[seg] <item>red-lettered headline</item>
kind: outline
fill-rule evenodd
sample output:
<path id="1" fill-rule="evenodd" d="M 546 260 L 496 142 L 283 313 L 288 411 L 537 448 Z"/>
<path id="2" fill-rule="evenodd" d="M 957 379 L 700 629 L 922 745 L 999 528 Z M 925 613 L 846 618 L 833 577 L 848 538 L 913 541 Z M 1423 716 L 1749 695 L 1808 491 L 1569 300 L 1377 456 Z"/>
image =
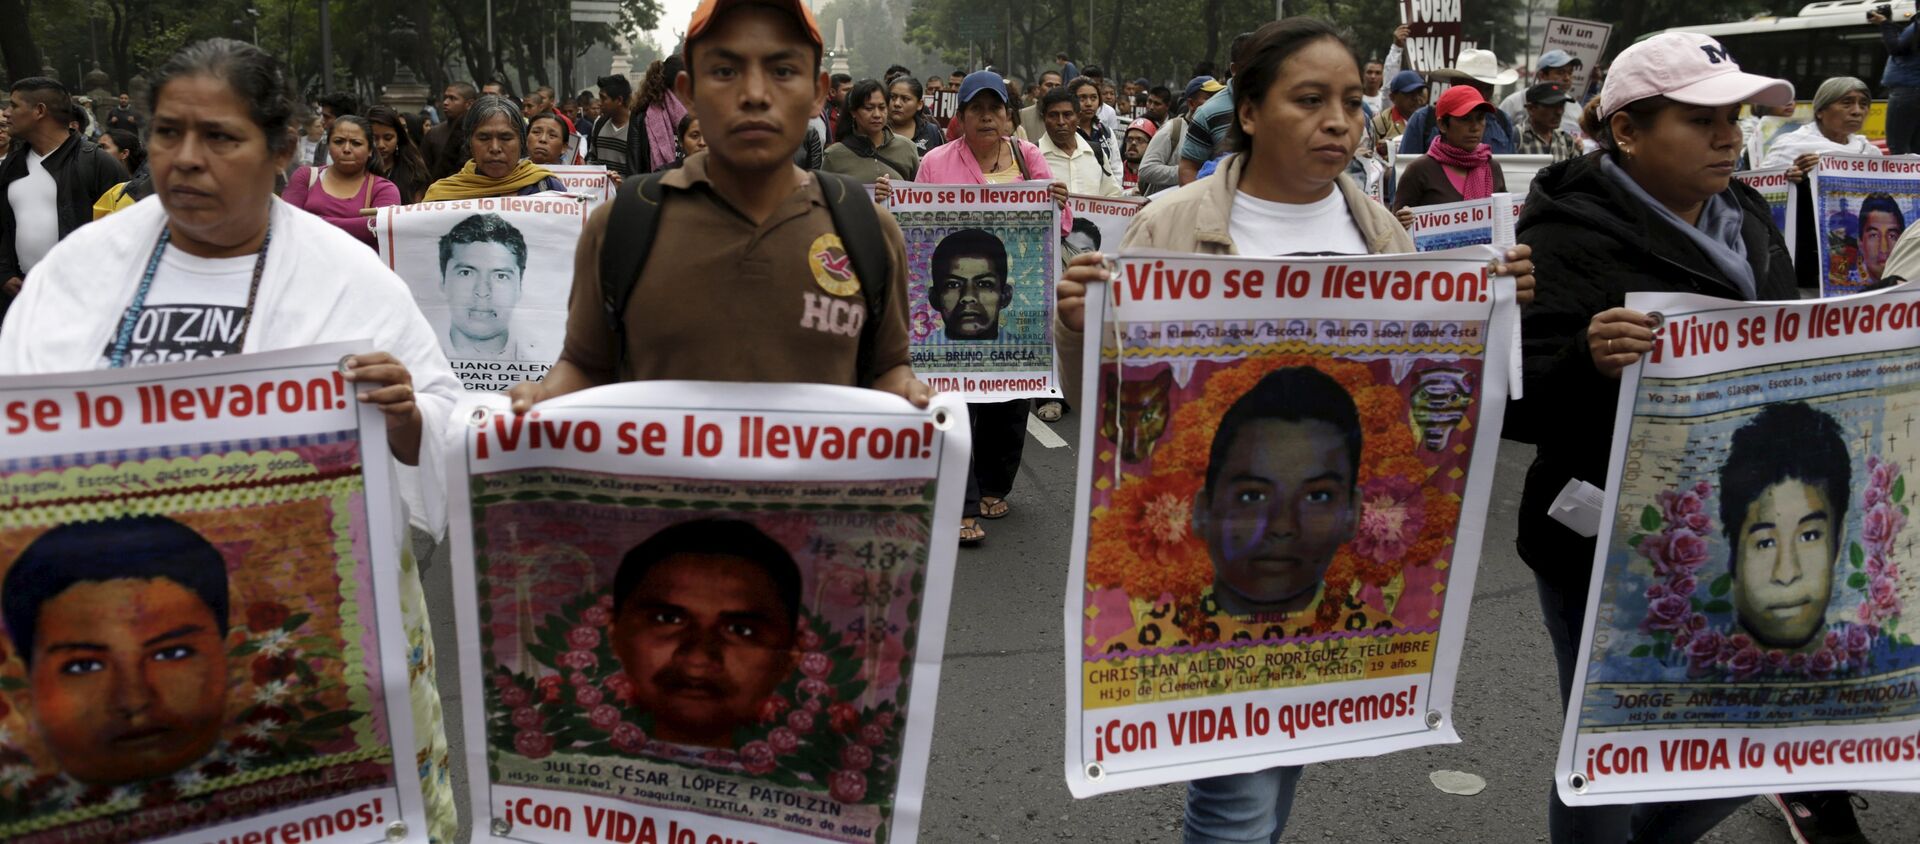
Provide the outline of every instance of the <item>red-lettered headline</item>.
<path id="1" fill-rule="evenodd" d="M 9 399 L 0 404 L 0 429 L 10 435 L 113 429 L 141 425 L 298 415 L 323 410 L 339 410 L 349 407 L 347 384 L 338 372 L 322 377 L 260 381 L 252 384 L 221 384 L 177 387 L 165 384 L 147 384 L 131 393 L 79 389 L 66 394 L 24 399 Z"/>
<path id="2" fill-rule="evenodd" d="M 1053 202 L 1053 198 L 1048 188 L 1044 185 L 1035 187 L 1015 186 L 995 187 L 973 186 L 942 186 L 928 187 L 896 186 L 892 188 L 891 205 L 926 204 L 970 204 L 989 203 L 1004 204 Z"/>
<path id="3" fill-rule="evenodd" d="M 897 426 L 796 423 L 773 420 L 761 415 L 744 415 L 719 422 L 688 413 L 672 420 L 629 420 L 605 424 L 594 419 L 552 418 L 537 410 L 524 414 L 497 413 L 489 417 L 474 434 L 475 456 L 481 459 L 512 452 L 544 451 L 668 458 L 728 458 L 748 460 L 850 461 L 931 460 L 935 431 L 930 421 Z"/>
<path id="4" fill-rule="evenodd" d="M 661 821 L 649 815 L 589 805 L 575 806 L 557 805 L 526 797 L 507 799 L 503 805 L 504 818 L 514 829 L 543 830 L 562 833 L 583 840 L 621 842 L 625 844 L 757 844 L 756 840 L 706 832 L 676 819 Z"/>
<path id="5" fill-rule="evenodd" d="M 1318 278 L 1310 269 L 1281 264 L 1270 274 L 1263 268 L 1234 268 L 1217 275 L 1207 267 L 1190 266 L 1168 267 L 1164 261 L 1125 263 L 1123 278 L 1109 285 L 1114 304 L 1137 301 L 1304 299 L 1457 302 L 1487 302 L 1491 296 L 1484 267 L 1466 273 L 1373 264 L 1355 266 L 1342 263 L 1321 264 Z"/>
<path id="6" fill-rule="evenodd" d="M 322 842 L 334 836 L 355 831 L 384 827 L 387 822 L 382 798 L 375 797 L 362 804 L 325 812 L 294 820 L 277 820 L 259 828 L 209 839 L 210 844 L 303 844 L 307 842 Z M 363 839 L 369 837 L 367 832 L 361 832 L 354 838 Z"/>
<path id="7" fill-rule="evenodd" d="M 1819 168 L 1820 173 L 1844 174 L 1904 175 L 1920 173 L 1920 161 L 1902 157 L 1862 156 L 1826 154 L 1821 156 Z"/>
<path id="8" fill-rule="evenodd" d="M 1736 770 L 1762 770 L 1790 774 L 1825 768 L 1910 763 L 1920 760 L 1920 733 L 1908 728 L 1901 732 L 1868 737 L 1789 739 L 1770 743 L 1752 738 L 1692 738 L 1659 740 L 1655 746 L 1605 742 L 1587 748 L 1583 768 L 1589 780 L 1596 782 L 1611 777 L 1665 773 L 1693 773 Z"/>
<path id="9" fill-rule="evenodd" d="M 1656 338 L 1651 362 L 1661 363 L 1670 355 L 1675 360 L 1716 353 L 1805 340 L 1821 340 L 1920 329 L 1920 299 L 1902 297 L 1895 299 L 1835 304 L 1820 303 L 1800 308 L 1779 307 L 1771 315 L 1750 313 L 1731 317 L 1690 316 L 1671 319 Z"/>
<path id="10" fill-rule="evenodd" d="M 1292 739 L 1319 729 L 1414 716 L 1418 695 L 1417 683 L 1401 691 L 1349 696 L 1326 700 L 1265 706 L 1250 701 L 1237 708 L 1230 706 L 1211 706 L 1166 713 L 1161 720 L 1133 721 L 1115 718 L 1094 727 L 1093 747 L 1096 760 L 1104 761 L 1107 757 L 1155 750 L 1165 746 L 1180 747 L 1282 734 Z"/>

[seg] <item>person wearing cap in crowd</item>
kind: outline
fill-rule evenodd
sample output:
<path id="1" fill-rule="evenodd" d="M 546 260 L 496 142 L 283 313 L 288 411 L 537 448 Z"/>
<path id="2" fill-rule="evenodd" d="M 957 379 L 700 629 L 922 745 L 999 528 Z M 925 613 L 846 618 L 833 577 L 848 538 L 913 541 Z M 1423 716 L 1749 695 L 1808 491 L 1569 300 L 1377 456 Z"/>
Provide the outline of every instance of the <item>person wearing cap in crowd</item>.
<path id="1" fill-rule="evenodd" d="M 1018 181 L 1039 180 L 1050 182 L 1051 195 L 1064 207 L 1068 191 L 1065 182 L 1057 181 L 1046 156 L 1033 144 L 1011 136 L 1007 90 L 998 72 L 980 71 L 964 77 L 958 93 L 960 129 L 955 139 L 930 151 L 921 161 L 917 181 L 930 184 L 1004 184 Z M 969 404 L 973 451 L 959 539 L 962 545 L 979 544 L 987 535 L 979 520 L 1004 518 L 1011 511 L 1006 496 L 1010 493 L 1023 453 L 1029 400 Z M 1057 88 L 1044 98 L 1068 104 L 1077 104 L 1066 88 Z M 1062 236 L 1071 231 L 1071 214 L 1062 213 Z M 1076 143 L 1085 144 L 1085 137 L 1076 137 Z"/>
<path id="2" fill-rule="evenodd" d="M 1550 154 L 1554 162 L 1562 161 L 1580 154 L 1579 142 L 1559 125 L 1561 118 L 1570 102 L 1565 84 L 1557 82 L 1543 82 L 1530 87 L 1525 93 L 1526 99 L 1525 119 L 1519 123 L 1515 146 L 1516 154 Z"/>
<path id="3" fill-rule="evenodd" d="M 1434 106 L 1440 130 L 1423 156 L 1409 164 L 1400 178 L 1392 206 L 1404 224 L 1412 221 L 1410 208 L 1485 198 L 1507 189 L 1499 162 L 1492 160 L 1490 148 L 1482 141 L 1495 110 L 1473 86 L 1455 85 L 1444 92 Z"/>
<path id="4" fill-rule="evenodd" d="M 1160 124 L 1139 165 L 1139 194 L 1149 196 L 1180 184 L 1179 154 L 1190 117 L 1225 86 L 1210 76 L 1197 76 L 1186 85 L 1183 93 L 1184 113 L 1170 118 Z"/>
<path id="5" fill-rule="evenodd" d="M 1405 131 L 1407 121 L 1411 115 L 1427 104 L 1430 86 L 1418 71 L 1404 70 L 1396 74 L 1387 87 L 1390 107 L 1375 114 L 1370 123 L 1370 129 L 1378 147 L 1377 152 L 1384 158 L 1386 142 L 1401 136 Z"/>
<path id="6" fill-rule="evenodd" d="M 1204 166 L 1225 151 L 1218 147 L 1227 136 L 1235 116 L 1233 85 L 1230 80 L 1224 89 L 1215 94 L 1205 104 L 1191 113 L 1179 150 L 1180 183 L 1184 185 L 1198 179 Z M 1245 52 L 1253 40 L 1253 32 L 1246 32 L 1236 36 L 1230 44 L 1229 80 L 1241 70 Z"/>
<path id="7" fill-rule="evenodd" d="M 1551 165 L 1537 176 L 1516 228 L 1519 244 L 1531 246 L 1536 273 L 1546 280 L 1522 318 L 1525 400 L 1508 404 L 1503 435 L 1538 446 L 1520 504 L 1517 550 L 1535 576 L 1544 622 L 1556 657 L 1561 706 L 1567 705 L 1585 621 L 1595 542 L 1549 516 L 1550 504 L 1571 479 L 1605 478 L 1612 448 L 1620 375 L 1654 347 L 1654 318 L 1623 306 L 1629 292 L 1685 292 L 1741 301 L 1797 299 L 1793 264 L 1767 204 L 1755 190 L 1732 178 L 1743 141 L 1735 118 L 1746 102 L 1783 107 L 1794 101 L 1791 83 L 1743 72 L 1717 41 L 1700 34 L 1669 31 L 1636 43 L 1617 56 L 1598 100 L 1587 108 L 1586 133 L 1603 151 Z M 1694 841 L 1748 802 L 1748 797 L 1569 808 L 1550 790 L 1548 814 L 1552 842 Z M 1845 796 L 1794 795 L 1790 799 L 1829 819 L 1853 820 Z M 1797 840 L 1859 840 L 1806 836 Z"/>
<path id="8" fill-rule="evenodd" d="M 794 167 L 792 158 L 829 90 L 818 23 L 801 0 L 702 0 L 685 32 L 686 69 L 675 79 L 675 93 L 697 116 L 708 146 L 659 178 L 662 192 L 654 235 L 616 334 L 602 306 L 601 251 L 609 241 L 636 233 L 610 230 L 614 201 L 592 211 L 578 244 L 565 340 L 558 359 L 541 380 L 518 385 L 510 392 L 514 411 L 524 414 L 538 402 L 615 381 L 673 379 L 869 386 L 925 406 L 934 391 L 915 378 L 908 361 L 907 258 L 902 232 L 886 208 L 876 208 L 878 231 L 837 232 L 825 191 L 846 183 Z M 868 301 L 842 237 L 884 237 L 889 265 L 884 297 Z M 865 321 L 878 322 L 873 330 L 848 329 Z M 827 316 L 844 308 L 850 319 Z"/>
<path id="9" fill-rule="evenodd" d="M 1157 130 L 1156 124 L 1150 119 L 1143 117 L 1132 120 L 1127 129 L 1122 144 L 1123 175 L 1119 186 L 1126 195 L 1140 195 L 1139 184 L 1139 166 L 1144 157 L 1145 152 Z"/>
<path id="10" fill-rule="evenodd" d="M 1490 97 L 1496 87 L 1510 84 L 1517 80 L 1519 74 L 1510 68 L 1501 68 L 1495 54 L 1489 50 L 1463 49 L 1453 67 L 1434 71 L 1429 74 L 1430 79 L 1470 86 L 1478 90 L 1483 100 Z M 1417 155 L 1425 152 L 1439 132 L 1433 106 L 1427 106 L 1413 113 L 1407 121 L 1399 150 L 1401 155 Z M 1493 154 L 1512 154 L 1514 131 L 1512 123 L 1503 112 L 1496 110 L 1487 120 L 1484 141 L 1491 149 Z"/>
<path id="11" fill-rule="evenodd" d="M 1584 64 L 1563 50 L 1553 49 L 1542 54 L 1536 64 L 1534 84 L 1557 83 L 1570 92 L 1574 77 Z M 1500 102 L 1499 109 L 1514 126 L 1518 127 L 1528 122 L 1527 97 L 1532 88 L 1523 88 L 1510 94 Z M 1580 137 L 1579 123 L 1582 112 L 1580 104 L 1574 103 L 1570 94 L 1557 123 L 1571 136 Z"/>
<path id="12" fill-rule="evenodd" d="M 1383 59 L 1378 62 L 1381 67 L 1380 77 L 1382 84 L 1368 86 L 1377 89 L 1362 99 L 1370 120 L 1389 108 L 1392 104 L 1392 82 L 1404 72 L 1405 43 L 1410 33 L 1410 25 L 1401 22 L 1394 31 L 1393 43 Z"/>

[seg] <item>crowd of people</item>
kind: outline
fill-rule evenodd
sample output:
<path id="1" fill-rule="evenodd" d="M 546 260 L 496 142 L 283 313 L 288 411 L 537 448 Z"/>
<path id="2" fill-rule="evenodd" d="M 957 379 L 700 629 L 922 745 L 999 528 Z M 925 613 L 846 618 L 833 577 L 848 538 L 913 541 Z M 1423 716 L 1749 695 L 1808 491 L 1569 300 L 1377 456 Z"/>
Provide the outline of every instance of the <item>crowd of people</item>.
<path id="1" fill-rule="evenodd" d="M 1522 303 L 1526 399 L 1509 405 L 1505 435 L 1538 446 L 1520 510 L 1519 554 L 1534 571 L 1565 707 L 1582 632 L 1594 545 L 1545 513 L 1568 478 L 1605 478 L 1621 372 L 1653 348 L 1653 318 L 1623 307 L 1630 291 L 1687 291 L 1741 301 L 1796 299 L 1803 281 L 1764 200 L 1731 175 L 1742 162 L 1753 112 L 1792 107 L 1792 85 L 1742 71 L 1704 35 L 1661 34 L 1622 50 L 1589 92 L 1571 90 L 1577 60 L 1557 50 L 1538 57 L 1529 83 L 1496 100 L 1520 75 L 1486 50 L 1464 49 L 1450 68 L 1406 68 L 1405 26 L 1376 61 L 1319 18 L 1287 17 L 1233 38 L 1228 67 L 1167 85 L 1112 78 L 1065 55 L 1029 85 L 989 68 L 919 78 L 900 66 L 873 80 L 821 73 L 822 36 L 805 3 L 708 3 L 687 24 L 684 49 L 648 67 L 638 85 L 617 74 L 570 98 L 543 87 L 517 100 L 502 84 L 447 84 L 434 108 L 411 114 L 332 93 L 308 108 L 293 100 L 284 63 L 253 45 L 218 38 L 185 48 L 159 71 L 148 112 L 135 113 L 124 94 L 100 127 L 61 83 L 38 77 L 14 81 L 0 133 L 0 375 L 134 366 L 371 336 L 374 350 L 350 362 L 359 399 L 384 411 L 394 461 L 431 467 L 460 389 L 429 326 L 372 247 L 371 215 L 389 205 L 565 191 L 550 166 L 590 163 L 659 193 L 652 252 L 633 267 L 625 311 L 608 315 L 602 275 L 620 270 L 618 202 L 594 210 L 578 244 L 564 347 L 547 375 L 511 391 L 514 411 L 600 384 L 651 379 L 827 383 L 880 389 L 925 407 L 933 392 L 909 366 L 906 242 L 889 213 L 842 217 L 843 184 L 871 185 L 882 200 L 896 182 L 987 185 L 1041 180 L 1063 206 L 1070 194 L 1145 198 L 1124 245 L 1193 253 L 1265 256 L 1411 253 L 1410 208 L 1524 191 L 1517 245 L 1490 269 L 1516 278 Z M 1285 827 L 1302 769 L 1281 768 L 1190 783 L 1184 834 L 1188 842 L 1274 841 Z M 971 406 L 973 454 L 960 542 L 982 544 L 986 521 L 1008 517 L 1030 413 L 1056 422 L 1070 404 L 1021 400 Z M 1571 809 L 1549 796 L 1552 841 L 1693 841 L 1745 802 L 1741 799 Z M 1860 132 L 1872 87 L 1839 77 L 1814 93 L 1812 123 L 1772 143 L 1764 161 L 1803 178 L 1822 152 L 1880 153 Z M 881 261 L 854 267 L 886 295 L 850 289 L 870 328 L 850 335 L 806 320 L 802 295 L 819 289 L 802 255 L 827 235 Z M 1076 396 L 1087 285 L 1108 280 L 1104 255 L 1074 254 L 1057 282 L 1057 332 L 1067 396 Z M 130 331 L 143 310 L 171 305 L 237 313 L 232 332 L 184 346 L 176 338 Z M 1776 796 L 1800 836 L 1858 834 L 1846 793 Z M 1912 25 L 1887 23 L 1896 52 L 1886 80 L 1897 105 L 1920 104 Z M 1553 158 L 1531 185 L 1509 184 L 1498 157 L 1519 152 Z M 954 283 L 955 301 L 1001 296 L 994 286 Z M 429 777 L 429 800 L 450 820 L 447 786 Z M 1421 156 L 1395 178 L 1387 151 Z M 438 707 L 428 679 L 421 706 Z"/>

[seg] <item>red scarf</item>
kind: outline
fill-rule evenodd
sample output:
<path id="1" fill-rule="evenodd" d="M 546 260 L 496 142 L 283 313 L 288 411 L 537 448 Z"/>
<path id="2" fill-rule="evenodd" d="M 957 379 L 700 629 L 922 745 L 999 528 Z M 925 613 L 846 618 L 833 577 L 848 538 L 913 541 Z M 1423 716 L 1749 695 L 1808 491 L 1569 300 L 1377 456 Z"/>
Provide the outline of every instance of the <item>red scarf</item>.
<path id="1" fill-rule="evenodd" d="M 1494 182 L 1490 147 L 1483 142 L 1470 152 L 1464 151 L 1446 142 L 1442 136 L 1435 136 L 1427 152 L 1428 157 L 1443 165 L 1443 171 L 1452 185 L 1466 201 L 1490 197 L 1494 188 Z M 1467 171 L 1463 177 L 1446 167 L 1458 168 Z"/>

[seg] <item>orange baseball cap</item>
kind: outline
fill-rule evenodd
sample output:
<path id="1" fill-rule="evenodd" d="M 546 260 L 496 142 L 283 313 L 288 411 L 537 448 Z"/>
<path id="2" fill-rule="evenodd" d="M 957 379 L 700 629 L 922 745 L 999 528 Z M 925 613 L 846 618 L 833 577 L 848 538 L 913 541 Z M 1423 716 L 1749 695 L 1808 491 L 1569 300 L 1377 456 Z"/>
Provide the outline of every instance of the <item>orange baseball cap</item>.
<path id="1" fill-rule="evenodd" d="M 825 48 L 819 26 L 812 12 L 802 0 L 702 0 L 694 12 L 685 35 L 685 40 L 690 43 L 697 38 L 711 25 L 718 14 L 732 7 L 751 4 L 769 6 L 792 14 L 799 20 L 807 36 L 816 47 Z"/>

